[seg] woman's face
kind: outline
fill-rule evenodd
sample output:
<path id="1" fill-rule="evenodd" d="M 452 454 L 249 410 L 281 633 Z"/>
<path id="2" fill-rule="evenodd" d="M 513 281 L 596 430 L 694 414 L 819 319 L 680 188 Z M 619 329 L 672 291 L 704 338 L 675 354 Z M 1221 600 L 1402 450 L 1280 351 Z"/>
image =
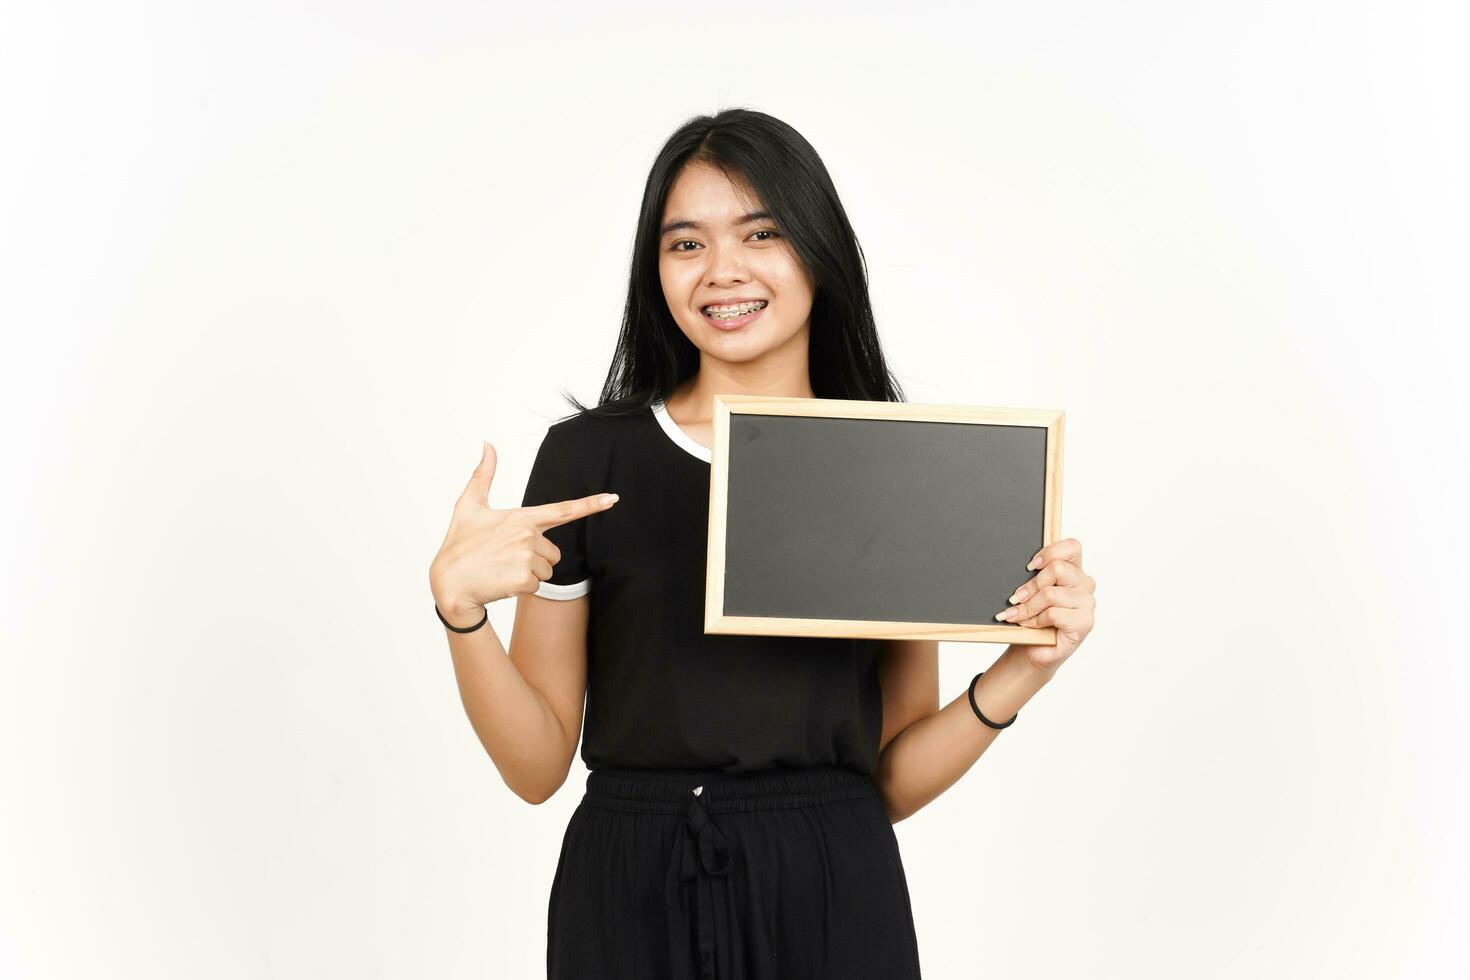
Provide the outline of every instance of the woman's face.
<path id="1" fill-rule="evenodd" d="M 685 335 L 704 354 L 726 361 L 750 361 L 797 338 L 805 344 L 815 285 L 789 243 L 749 190 L 742 199 L 739 189 L 720 171 L 708 164 L 687 164 L 669 193 L 662 221 L 659 268 L 663 292 L 671 313 Z M 765 306 L 753 314 L 738 312 L 716 317 L 708 306 L 732 306 L 748 300 L 764 301 Z"/>

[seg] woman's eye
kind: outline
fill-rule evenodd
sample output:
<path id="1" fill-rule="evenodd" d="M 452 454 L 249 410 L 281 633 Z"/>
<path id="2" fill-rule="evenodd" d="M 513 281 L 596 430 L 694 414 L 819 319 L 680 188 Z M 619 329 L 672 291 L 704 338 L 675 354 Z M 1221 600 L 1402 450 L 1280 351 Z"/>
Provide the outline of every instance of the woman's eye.
<path id="1" fill-rule="evenodd" d="M 672 243 L 669 247 L 670 251 L 690 251 L 693 250 L 680 247 L 685 245 L 698 246 L 698 243 L 688 240 L 683 240 Z M 763 229 L 752 233 L 752 237 L 759 235 L 763 235 L 779 237 L 779 233 L 774 230 L 768 229 Z M 770 239 L 763 238 L 758 241 L 765 241 Z"/>

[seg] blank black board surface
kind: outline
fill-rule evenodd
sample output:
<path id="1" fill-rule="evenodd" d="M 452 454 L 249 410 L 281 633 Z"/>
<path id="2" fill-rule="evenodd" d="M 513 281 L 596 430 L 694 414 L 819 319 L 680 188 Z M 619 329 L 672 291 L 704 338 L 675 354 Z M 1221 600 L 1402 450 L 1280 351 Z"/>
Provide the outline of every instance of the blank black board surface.
<path id="1" fill-rule="evenodd" d="M 1055 643 L 1053 628 L 1023 628 L 994 620 L 1014 589 L 1037 574 L 1024 567 L 1034 554 L 1057 537 L 1062 412 L 1051 410 L 725 395 L 716 397 L 705 628 L 708 633 L 929 638 L 997 642 Z"/>

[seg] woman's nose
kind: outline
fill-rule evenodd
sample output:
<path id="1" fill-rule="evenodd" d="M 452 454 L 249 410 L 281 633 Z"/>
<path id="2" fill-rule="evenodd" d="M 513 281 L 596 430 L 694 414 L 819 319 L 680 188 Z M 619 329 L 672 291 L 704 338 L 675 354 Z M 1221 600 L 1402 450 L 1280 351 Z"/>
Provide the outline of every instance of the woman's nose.
<path id="1" fill-rule="evenodd" d="M 743 257 L 737 248 L 715 246 L 710 248 L 709 257 L 708 278 L 710 286 L 717 286 L 727 283 L 735 283 L 747 281 L 748 273 Z"/>

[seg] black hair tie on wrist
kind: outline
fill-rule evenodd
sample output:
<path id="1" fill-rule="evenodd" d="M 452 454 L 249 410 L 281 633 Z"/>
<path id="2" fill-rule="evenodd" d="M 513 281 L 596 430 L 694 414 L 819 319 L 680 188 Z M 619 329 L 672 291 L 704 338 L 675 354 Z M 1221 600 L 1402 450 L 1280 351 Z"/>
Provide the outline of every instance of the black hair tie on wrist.
<path id="1" fill-rule="evenodd" d="M 450 630 L 457 633 L 468 633 L 476 631 L 488 621 L 488 607 L 484 607 L 484 616 L 481 621 L 473 626 L 463 628 L 453 626 L 444 619 L 435 602 L 434 606 L 436 614 L 445 627 Z"/>
<path id="2" fill-rule="evenodd" d="M 975 700 L 974 691 L 975 684 L 984 673 L 984 670 L 973 677 L 969 689 L 969 702 L 973 711 L 980 721 L 990 728 L 998 730 L 1003 729 L 1014 723 L 1018 716 L 1019 712 L 1008 721 L 1001 723 L 996 723 L 986 718 L 980 710 Z"/>

